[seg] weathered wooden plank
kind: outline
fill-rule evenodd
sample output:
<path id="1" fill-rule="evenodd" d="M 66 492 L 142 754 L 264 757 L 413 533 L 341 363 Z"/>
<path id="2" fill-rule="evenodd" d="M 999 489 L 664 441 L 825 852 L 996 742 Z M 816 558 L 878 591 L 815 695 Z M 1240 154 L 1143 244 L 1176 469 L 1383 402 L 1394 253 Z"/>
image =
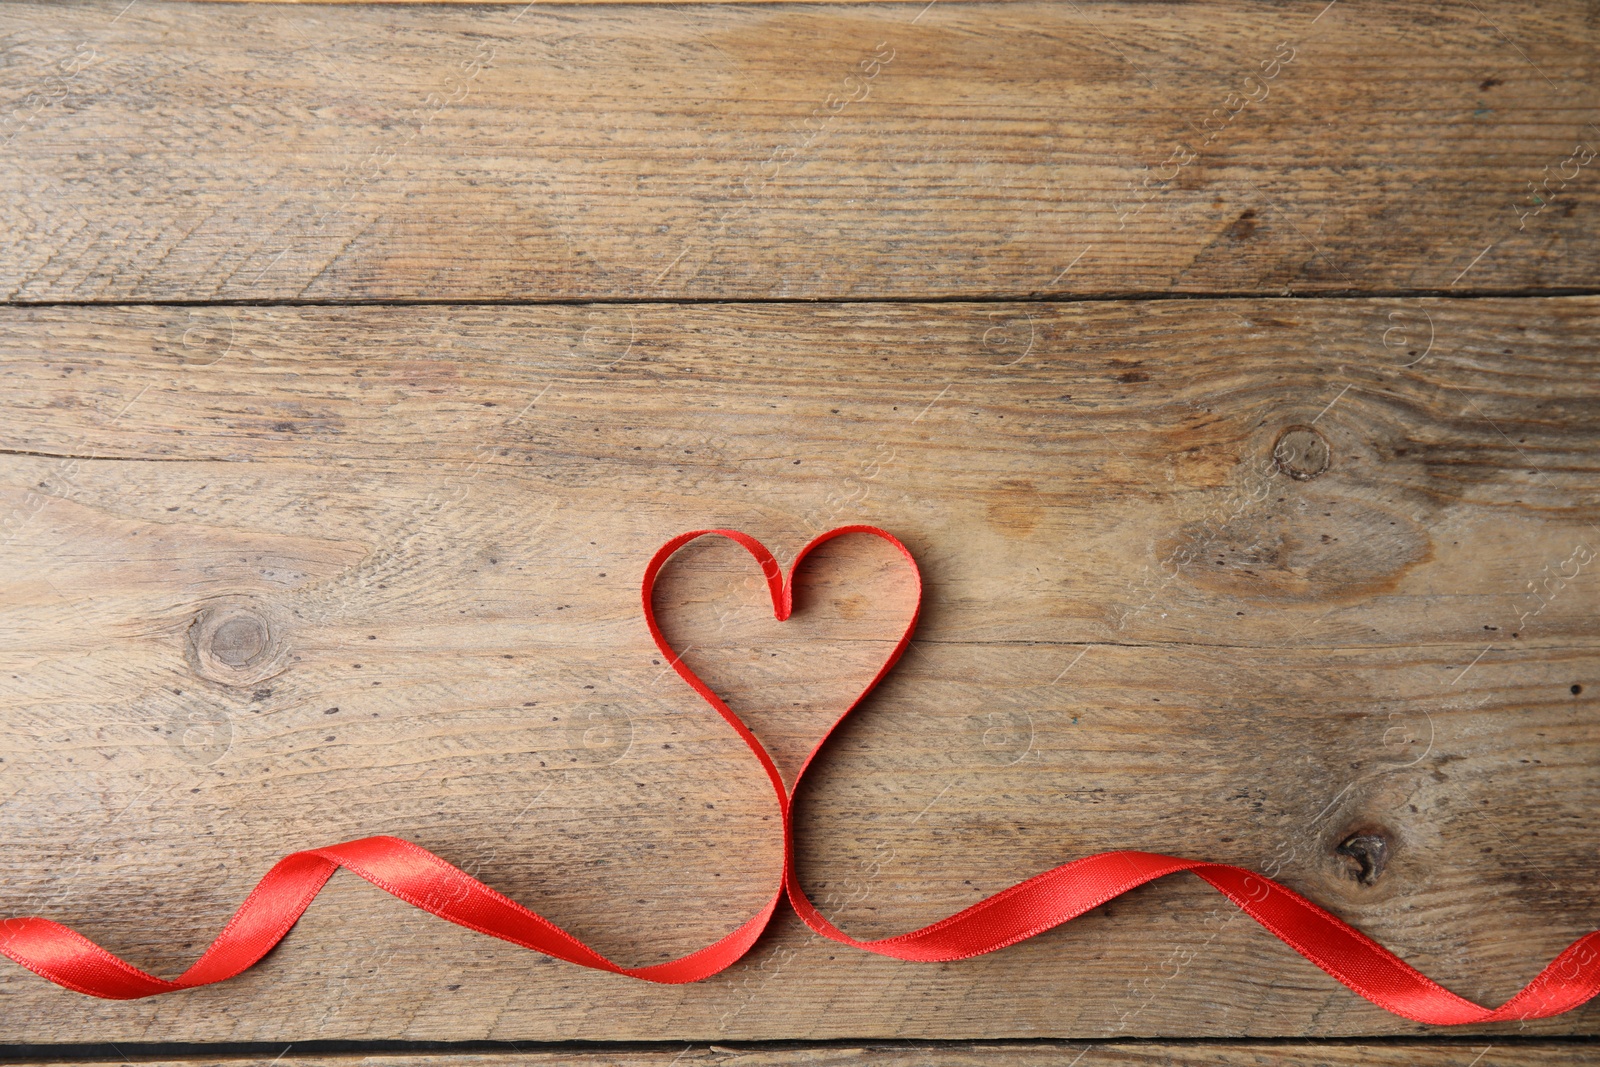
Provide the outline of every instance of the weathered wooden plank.
<path id="1" fill-rule="evenodd" d="M 33 453 L 46 490 L 16 496 L 10 521 L 25 520 L 53 493 L 51 477 L 73 488 L 103 459 L 203 463 L 204 467 L 106 465 L 102 493 L 116 493 L 130 468 L 178 481 L 268 463 L 338 493 L 358 469 L 406 493 L 436 491 L 428 507 L 503 536 L 577 500 L 649 515 L 638 544 L 653 544 L 687 522 L 756 523 L 791 541 L 863 512 L 910 527 L 935 558 L 963 561 L 946 592 L 960 638 L 993 641 L 1194 641 L 1281 646 L 1291 635 L 1349 646 L 1508 640 L 1570 642 L 1593 636 L 1591 604 L 1556 592 L 1556 572 L 1586 536 L 1596 506 L 1594 300 L 1156 302 L 1038 306 L 606 307 L 583 308 L 30 310 L 11 313 L 0 348 L 10 450 Z M 314 512 L 315 547 L 297 547 L 303 569 L 332 575 L 366 552 L 381 496 L 356 513 Z M 531 499 L 500 498 L 491 517 L 460 503 L 489 483 L 539 488 Z M 272 509 L 305 508 L 304 491 L 256 487 Z M 226 519 L 199 498 L 163 521 Z M 1504 568 L 1481 568 L 1484 548 L 1519 554 Z M 252 583 L 263 591 L 307 579 L 293 570 Z M 971 586 L 1005 577 L 1010 603 Z M 1477 569 L 1483 580 L 1466 588 L 1442 576 Z M 1449 612 L 1428 599 L 1439 586 L 1452 586 Z M 431 482 L 437 468 L 463 472 L 441 489 Z M 610 578 L 631 590 L 633 571 Z"/>
<path id="2" fill-rule="evenodd" d="M 1050 3 L 694 6 L 337 8 L 108 1 L 66 8 L 44 3 L 7 4 L 0 167 L 0 292 L 12 301 L 849 298 L 1061 293 L 1490 290 L 1591 287 L 1600 265 L 1594 224 L 1599 52 L 1589 6 L 1576 0 L 1488 12 L 1474 0 L 1265 4 Z"/>
<path id="3" fill-rule="evenodd" d="M 165 973 L 191 959 L 273 858 L 309 844 L 389 831 L 420 841 L 628 962 L 665 958 L 707 942 L 757 908 L 778 870 L 771 802 L 740 743 L 655 662 L 635 604 L 642 562 L 670 533 L 707 524 L 748 528 L 786 557 L 815 529 L 869 520 L 901 534 L 922 561 L 929 596 L 915 651 L 833 747 L 801 801 L 801 865 L 818 904 L 860 936 L 903 931 L 1073 855 L 1122 846 L 1200 855 L 1261 868 L 1334 909 L 1464 995 L 1499 1001 L 1600 915 L 1591 873 L 1596 781 L 1596 358 L 1597 299 L 1193 301 L 1014 306 L 905 305 L 540 308 L 39 308 L 4 313 L 0 699 L 0 914 L 46 913 Z M 438 923 L 341 874 L 267 965 L 226 986 L 130 1005 L 86 1001 L 5 964 L 0 1041 L 477 1040 L 1333 1035 L 1417 1032 L 1345 992 L 1194 882 L 1155 885 L 1035 941 L 958 965 L 918 967 L 839 950 L 786 920 L 750 960 L 702 986 L 661 988 L 578 971 Z M 870 545 L 839 544 L 815 565 L 811 611 L 777 629 L 736 550 L 690 552 L 662 586 L 673 636 L 792 768 L 824 715 L 869 673 L 906 606 L 904 576 Z M 1593 1034 L 1593 1007 L 1526 1032 Z"/>
<path id="4" fill-rule="evenodd" d="M 610 1067 L 788 1067 L 799 1064 L 817 1067 L 852 1067 L 861 1063 L 890 1067 L 959 1067 L 1000 1064 L 1022 1067 L 1102 1067 L 1158 1065 L 1165 1067 L 1428 1067 L 1509 1067 L 1531 1063 L 1559 1067 L 1592 1063 L 1594 1048 L 1587 1044 L 1503 1039 L 1499 1042 L 1346 1044 L 1249 1043 L 1200 1045 L 1160 1042 L 1109 1044 L 944 1044 L 920 1047 L 890 1045 L 773 1047 L 693 1046 L 659 1050 L 612 1050 L 566 1049 L 550 1051 L 523 1046 L 512 1053 L 337 1055 L 265 1055 L 255 1058 L 144 1060 L 154 1067 L 228 1067 L 243 1064 L 277 1064 L 281 1067 L 496 1067 L 503 1064 L 604 1064 Z M 127 1063 L 108 1060 L 85 1067 Z M 70 1060 L 49 1067 L 86 1061 Z"/>

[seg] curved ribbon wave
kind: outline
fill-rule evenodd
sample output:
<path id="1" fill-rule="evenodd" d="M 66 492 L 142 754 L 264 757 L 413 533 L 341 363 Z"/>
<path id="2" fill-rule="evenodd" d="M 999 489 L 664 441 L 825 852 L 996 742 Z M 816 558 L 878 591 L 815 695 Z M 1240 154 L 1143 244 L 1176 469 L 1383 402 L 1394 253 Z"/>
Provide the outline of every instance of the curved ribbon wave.
<path id="1" fill-rule="evenodd" d="M 1278 938 L 1356 993 L 1395 1014 L 1426 1024 L 1453 1025 L 1545 1018 L 1577 1008 L 1600 992 L 1600 931 L 1572 943 L 1518 993 L 1497 1009 L 1484 1008 L 1443 988 L 1355 929 L 1284 886 L 1243 868 L 1136 851 L 1094 854 L 1041 873 L 933 924 L 893 937 L 863 942 L 845 934 L 819 913 L 800 887 L 793 856 L 792 803 L 799 782 L 834 729 L 871 692 L 904 653 L 917 622 L 916 610 L 884 665 L 811 750 L 792 786 L 787 786 L 763 745 L 733 711 L 671 649 L 656 622 L 652 594 L 661 568 L 676 551 L 699 536 L 720 535 L 741 544 L 761 566 L 779 622 L 793 613 L 793 575 L 813 548 L 838 536 L 860 533 L 881 538 L 902 553 L 915 578 L 919 611 L 922 581 L 910 551 L 893 536 L 875 526 L 841 526 L 815 538 L 796 555 L 787 577 L 762 543 L 736 530 L 697 530 L 676 536 L 656 552 L 645 572 L 642 585 L 643 614 L 652 637 L 677 673 L 738 732 L 769 776 L 782 818 L 784 865 L 780 883 L 762 909 L 723 938 L 680 959 L 635 969 L 615 963 L 552 923 L 419 846 L 395 837 L 379 836 L 291 854 L 272 866 L 203 955 L 176 980 L 161 979 L 132 965 L 67 927 L 37 916 L 0 921 L 0 952 L 60 986 L 106 999 L 135 999 L 221 982 L 252 966 L 286 935 L 336 869 L 342 867 L 407 903 L 453 923 L 582 966 L 660 983 L 688 983 L 710 978 L 748 953 L 785 896 L 802 920 L 819 935 L 866 951 L 910 961 L 950 961 L 992 952 L 1046 931 L 1147 882 L 1186 870 L 1205 880 Z"/>

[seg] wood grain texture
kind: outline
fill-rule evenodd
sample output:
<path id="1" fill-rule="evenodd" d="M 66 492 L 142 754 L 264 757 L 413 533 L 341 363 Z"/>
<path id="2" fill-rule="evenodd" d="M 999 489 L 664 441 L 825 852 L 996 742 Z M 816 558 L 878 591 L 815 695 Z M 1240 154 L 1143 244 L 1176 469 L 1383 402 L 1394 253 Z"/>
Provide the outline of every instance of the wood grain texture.
<path id="1" fill-rule="evenodd" d="M 628 963 L 667 958 L 712 940 L 757 908 L 779 870 L 771 799 L 739 741 L 660 666 L 637 614 L 637 577 L 654 547 L 681 529 L 728 524 L 757 534 L 786 559 L 810 533 L 852 520 L 884 525 L 917 552 L 929 589 L 914 651 L 833 745 L 802 798 L 800 863 L 814 900 L 858 936 L 901 932 L 1075 855 L 1121 846 L 1199 855 L 1262 869 L 1331 908 L 1461 994 L 1497 1003 L 1600 915 L 1592 872 L 1600 681 L 1596 586 L 1600 299 L 1200 300 L 1027 305 L 934 304 L 383 308 L 12 308 L 0 315 L 0 598 L 0 914 L 44 913 L 164 973 L 192 959 L 270 862 L 295 848 L 385 831 L 417 840 Z M 1024 945 L 961 964 L 919 967 L 839 949 L 785 918 L 751 958 L 706 984 L 665 988 L 584 972 L 445 925 L 341 874 L 266 965 L 227 985 L 129 1005 L 87 1001 L 4 964 L 0 1041 L 656 1040 L 1365 1035 L 1420 1031 L 1352 996 L 1189 878 L 1153 885 Z M 874 545 L 839 541 L 815 562 L 795 621 L 768 622 L 752 570 L 730 545 L 686 551 L 661 586 L 670 634 L 792 769 L 824 715 L 867 677 L 908 606 L 906 576 Z M 1496 1035 L 1594 1034 L 1593 1008 Z"/>
<path id="2" fill-rule="evenodd" d="M 1593 286 L 1600 264 L 1595 225 L 1600 53 L 1591 6 L 1576 0 L 1486 9 L 1474 0 L 1230 2 L 1212 4 L 1068 3 L 535 7 L 219 5 L 108 0 L 89 5 L 7 4 L 0 126 L 0 295 L 17 302 L 924 298 L 1184 292 L 1542 291 Z"/>
<path id="3" fill-rule="evenodd" d="M 1279 1043 L 1190 1045 L 1158 1042 L 1115 1044 L 945 1044 L 918 1048 L 892 1045 L 771 1047 L 690 1046 L 663 1050 L 600 1051 L 569 1048 L 551 1052 L 525 1046 L 512 1054 L 455 1054 L 334 1056 L 286 1054 L 280 1057 L 148 1060 L 152 1067 L 229 1067 L 242 1064 L 276 1064 L 280 1067 L 498 1067 L 510 1063 L 533 1065 L 565 1064 L 622 1067 L 849 1067 L 868 1064 L 896 1067 L 1251 1067 L 1457 1067 L 1507 1067 L 1529 1064 L 1563 1067 L 1593 1063 L 1594 1045 L 1511 1039 L 1497 1043 L 1412 1043 L 1347 1045 Z M 91 1067 L 107 1067 L 127 1060 L 96 1062 L 72 1061 Z"/>

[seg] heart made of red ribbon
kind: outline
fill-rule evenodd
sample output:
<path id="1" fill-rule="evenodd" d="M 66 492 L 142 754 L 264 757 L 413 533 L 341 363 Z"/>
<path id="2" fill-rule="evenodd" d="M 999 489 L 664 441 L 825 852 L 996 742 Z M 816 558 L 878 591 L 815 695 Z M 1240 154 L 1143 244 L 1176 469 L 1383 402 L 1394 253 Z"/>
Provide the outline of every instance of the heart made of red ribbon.
<path id="1" fill-rule="evenodd" d="M 1202 878 L 1289 946 L 1358 994 L 1394 1013 L 1427 1024 L 1450 1025 L 1544 1018 L 1577 1008 L 1600 992 L 1600 931 L 1576 940 L 1510 1000 L 1493 1011 L 1451 993 L 1358 931 L 1287 888 L 1244 868 L 1136 851 L 1116 851 L 1088 856 L 1041 873 L 931 925 L 894 937 L 869 941 L 855 940 L 830 923 L 808 900 L 797 878 L 793 855 L 793 798 L 801 780 L 830 735 L 890 671 L 909 645 L 919 612 L 915 609 L 894 648 L 872 679 L 816 743 L 789 787 L 755 734 L 685 663 L 669 645 L 656 622 L 653 594 L 660 571 L 672 554 L 698 537 L 720 535 L 741 544 L 762 568 L 778 622 L 789 618 L 794 608 L 793 579 L 800 564 L 818 545 L 847 534 L 879 537 L 901 552 L 915 577 L 918 610 L 922 585 L 913 555 L 900 541 L 879 528 L 853 524 L 820 534 L 798 552 L 786 577 L 766 546 L 737 530 L 698 530 L 676 536 L 655 553 L 643 574 L 642 608 L 651 636 L 674 669 L 745 741 L 769 777 L 781 815 L 784 864 L 780 883 L 762 909 L 721 939 L 689 955 L 662 964 L 631 968 L 614 963 L 565 931 L 419 846 L 395 837 L 379 836 L 291 854 L 272 866 L 203 955 L 176 980 L 164 980 L 132 965 L 67 927 L 43 917 L 14 918 L 0 922 L 0 952 L 60 986 L 106 999 L 134 999 L 220 982 L 252 966 L 283 938 L 340 866 L 420 909 L 462 926 L 582 966 L 661 983 L 696 982 L 720 973 L 748 953 L 785 896 L 801 919 L 820 936 L 873 953 L 914 961 L 949 961 L 991 952 L 1046 931 L 1149 881 L 1186 870 Z"/>
<path id="2" fill-rule="evenodd" d="M 642 612 L 652 638 L 677 674 L 732 727 L 756 755 L 773 786 L 786 821 L 792 797 L 802 777 L 834 731 L 884 679 L 907 649 L 918 621 L 922 589 L 920 572 L 910 551 L 889 533 L 871 526 L 856 525 L 840 527 L 817 536 L 800 549 L 792 561 L 786 577 L 770 551 L 761 542 L 741 532 L 726 529 L 693 531 L 676 536 L 657 551 L 647 566 L 642 583 Z M 760 740 L 747 725 L 685 662 L 681 655 L 671 647 L 656 621 L 653 592 L 661 570 L 672 556 L 691 541 L 708 536 L 722 536 L 744 547 L 759 566 L 767 585 L 776 621 L 789 621 L 794 609 L 794 579 L 801 565 L 818 546 L 849 533 L 879 537 L 898 551 L 909 567 L 914 580 L 913 608 L 907 623 L 888 656 L 858 694 L 819 737 L 795 777 L 795 782 L 786 788 L 778 768 Z"/>

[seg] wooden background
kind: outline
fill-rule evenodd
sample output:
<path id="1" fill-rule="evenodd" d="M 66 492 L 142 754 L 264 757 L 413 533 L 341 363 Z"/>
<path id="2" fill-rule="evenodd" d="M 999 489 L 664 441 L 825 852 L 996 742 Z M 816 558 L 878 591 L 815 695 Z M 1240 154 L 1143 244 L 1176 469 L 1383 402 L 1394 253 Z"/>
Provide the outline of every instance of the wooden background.
<path id="1" fill-rule="evenodd" d="M 801 797 L 800 862 L 814 901 L 858 937 L 903 932 L 1076 855 L 1127 846 L 1259 868 L 1330 908 L 1460 994 L 1497 1004 L 1600 918 L 1594 863 L 1600 780 L 1600 350 L 1600 23 L 1592 4 L 1121 2 L 614 6 L 286 6 L 120 1 L 0 8 L 0 861 L 0 915 L 48 915 L 165 975 L 184 968 L 278 855 L 375 832 L 414 839 L 630 964 L 669 958 L 713 940 L 760 906 L 780 868 L 770 794 L 743 745 L 659 663 L 636 610 L 647 557 L 671 533 L 709 524 L 745 528 L 786 558 L 811 534 L 849 521 L 884 525 L 916 552 L 929 588 L 914 650 L 833 744 Z M 579 970 L 440 923 L 341 873 L 266 962 L 227 985 L 130 1004 L 88 1000 L 0 959 L 0 1059 L 464 1066 L 505 1060 L 627 1064 L 1487 1064 L 1592 1062 L 1600 1006 L 1541 1022 L 1438 1032 L 1357 999 L 1187 876 L 1145 888 L 1024 945 L 956 965 L 904 965 L 819 941 L 786 912 L 750 958 L 705 984 L 664 988 Z M 871 671 L 908 611 L 906 579 L 879 545 L 835 541 L 809 569 L 802 615 L 778 629 L 739 550 L 710 544 L 674 561 L 661 587 L 668 631 L 791 771 L 823 721 Z"/>

